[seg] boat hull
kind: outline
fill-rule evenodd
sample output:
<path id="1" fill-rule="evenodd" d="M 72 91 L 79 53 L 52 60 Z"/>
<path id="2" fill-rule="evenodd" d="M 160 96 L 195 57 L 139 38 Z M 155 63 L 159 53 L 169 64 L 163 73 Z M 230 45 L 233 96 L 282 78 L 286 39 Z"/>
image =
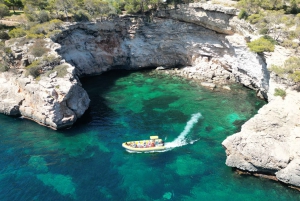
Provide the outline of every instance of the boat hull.
<path id="1" fill-rule="evenodd" d="M 157 151 L 161 151 L 167 149 L 163 146 L 147 147 L 134 147 L 130 146 L 125 143 L 123 143 L 122 146 L 127 150 L 137 152 L 150 152 Z"/>

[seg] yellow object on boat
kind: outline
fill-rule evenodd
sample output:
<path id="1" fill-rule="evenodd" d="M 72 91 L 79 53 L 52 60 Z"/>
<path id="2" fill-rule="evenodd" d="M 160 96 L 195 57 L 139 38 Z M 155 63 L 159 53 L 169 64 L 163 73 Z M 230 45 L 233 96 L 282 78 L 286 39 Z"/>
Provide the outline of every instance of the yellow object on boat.
<path id="1" fill-rule="evenodd" d="M 157 137 L 159 136 L 150 136 L 150 140 L 128 141 L 130 142 L 128 142 L 122 143 L 122 146 L 126 149 L 131 151 L 140 152 L 148 152 L 165 150 L 165 148 L 164 144 L 162 140 Z"/>

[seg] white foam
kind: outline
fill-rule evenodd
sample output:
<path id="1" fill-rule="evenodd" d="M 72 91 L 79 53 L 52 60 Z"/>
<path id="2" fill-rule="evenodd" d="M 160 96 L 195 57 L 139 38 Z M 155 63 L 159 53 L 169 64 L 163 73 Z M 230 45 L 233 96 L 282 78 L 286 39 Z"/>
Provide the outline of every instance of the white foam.
<path id="1" fill-rule="evenodd" d="M 195 113 L 197 114 L 193 114 L 191 118 L 187 123 L 184 129 L 181 133 L 175 140 L 171 142 L 165 143 L 165 147 L 168 149 L 172 149 L 176 147 L 184 146 L 185 145 L 189 143 L 186 141 L 186 137 L 187 135 L 202 116 L 201 113 Z M 191 142 L 194 143 L 195 141 Z"/>
<path id="2" fill-rule="evenodd" d="M 188 143 L 186 140 L 186 137 L 193 127 L 199 120 L 202 116 L 201 113 L 195 113 L 197 114 L 193 114 L 191 118 L 187 123 L 184 129 L 180 134 L 174 141 L 165 143 L 165 145 L 166 149 L 162 150 L 151 151 L 145 152 L 141 152 L 126 150 L 130 153 L 147 153 L 160 152 L 164 152 L 169 151 L 176 147 L 180 147 L 188 144 L 192 144 L 200 139 L 194 140 Z"/>

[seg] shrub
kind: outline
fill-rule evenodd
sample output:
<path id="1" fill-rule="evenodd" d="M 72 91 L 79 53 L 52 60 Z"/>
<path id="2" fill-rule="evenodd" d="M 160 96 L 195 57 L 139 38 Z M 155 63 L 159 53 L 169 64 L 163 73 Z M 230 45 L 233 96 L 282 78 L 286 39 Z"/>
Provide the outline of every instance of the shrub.
<path id="1" fill-rule="evenodd" d="M 8 32 L 9 37 L 14 38 L 22 37 L 26 35 L 26 33 L 24 29 L 20 28 L 14 28 L 16 29 L 12 29 L 12 30 Z"/>
<path id="2" fill-rule="evenodd" d="M 0 63 L 0 72 L 5 72 L 9 70 L 9 66 L 5 63 Z"/>
<path id="3" fill-rule="evenodd" d="M 36 77 L 40 76 L 41 72 L 41 68 L 36 66 L 35 67 L 31 67 L 27 69 L 27 70 L 28 75 L 32 75 L 34 78 L 38 78 Z"/>
<path id="4" fill-rule="evenodd" d="M 50 16 L 49 12 L 45 11 L 46 10 L 42 10 L 38 13 L 37 14 L 38 20 L 41 24 L 42 23 L 46 22 L 50 20 Z"/>
<path id="5" fill-rule="evenodd" d="M 272 71 L 281 77 L 286 73 L 287 73 L 284 68 L 280 67 L 281 66 L 272 65 L 271 66 L 270 70 Z"/>
<path id="6" fill-rule="evenodd" d="M 56 67 L 52 70 L 57 71 L 57 77 L 63 77 L 69 72 L 67 71 L 68 65 L 64 64 L 63 64 L 61 65 L 56 66 Z"/>
<path id="7" fill-rule="evenodd" d="M 264 16 L 260 13 L 258 14 L 253 14 L 247 17 L 247 21 L 248 19 L 251 24 L 255 24 L 262 20 Z"/>
<path id="8" fill-rule="evenodd" d="M 90 21 L 91 17 L 90 14 L 83 10 L 78 10 L 74 15 L 74 20 L 77 21 L 83 22 L 86 21 Z"/>
<path id="9" fill-rule="evenodd" d="M 300 82 L 300 71 L 299 70 L 295 70 L 292 74 L 289 75 L 289 79 L 290 78 L 295 82 Z"/>
<path id="10" fill-rule="evenodd" d="M 31 46 L 30 50 L 31 54 L 35 56 L 36 57 L 40 57 L 44 55 L 45 53 L 49 52 L 50 49 L 45 47 L 44 48 L 45 43 L 46 42 L 40 39 L 39 39 L 37 40 L 36 40 L 34 44 Z"/>
<path id="11" fill-rule="evenodd" d="M 41 24 L 36 24 L 30 28 L 27 32 L 27 38 L 31 39 L 36 38 L 45 38 L 45 35 L 49 36 L 57 34 L 61 30 L 58 30 L 61 25 L 63 22 L 60 20 L 54 19 L 56 20 L 51 20 L 50 22 L 46 22 Z"/>
<path id="12" fill-rule="evenodd" d="M 259 34 L 263 34 L 263 35 L 268 33 L 269 31 L 269 29 L 267 28 L 263 28 L 259 30 Z"/>
<path id="13" fill-rule="evenodd" d="M 267 52 L 273 52 L 275 48 L 275 47 L 274 43 L 270 41 L 270 40 L 263 37 L 260 38 L 255 40 L 247 44 L 251 51 L 258 53 Z"/>
<path id="14" fill-rule="evenodd" d="M 283 77 L 286 75 L 287 75 L 287 77 L 291 79 L 295 82 L 300 82 L 300 58 L 296 57 L 292 57 L 288 59 L 285 62 L 283 67 L 272 65 L 270 69 L 271 70 L 277 74 L 278 76 Z"/>
<path id="15" fill-rule="evenodd" d="M 40 34 L 28 33 L 26 36 L 27 39 L 41 39 L 45 38 L 45 35 L 44 34 Z"/>
<path id="16" fill-rule="evenodd" d="M 44 24 L 39 24 L 32 26 L 27 32 L 27 38 L 31 39 L 38 38 L 44 38 L 46 33 Z"/>
<path id="17" fill-rule="evenodd" d="M 45 61 L 46 64 L 49 65 L 58 65 L 60 62 L 60 58 L 53 55 L 50 55 L 43 57 L 42 60 Z"/>
<path id="18" fill-rule="evenodd" d="M 42 62 L 41 60 L 37 60 L 33 62 L 32 61 L 32 65 L 31 63 L 30 65 L 26 67 L 26 76 L 30 75 L 34 77 L 35 78 L 36 78 L 41 75 L 42 71 L 41 73 Z"/>
<path id="19" fill-rule="evenodd" d="M 0 39 L 4 40 L 8 40 L 10 38 L 8 34 L 9 33 L 7 33 L 4 31 L 0 31 Z"/>
<path id="20" fill-rule="evenodd" d="M 263 35 L 265 36 L 261 37 L 269 41 L 273 44 L 276 45 L 277 43 L 277 41 L 272 38 L 272 37 L 268 35 Z"/>
<path id="21" fill-rule="evenodd" d="M 8 16 L 10 14 L 9 9 L 6 5 L 2 4 L 0 4 L 0 19 L 4 17 L 4 16 Z"/>
<path id="22" fill-rule="evenodd" d="M 274 96 L 278 96 L 282 97 L 283 100 L 286 96 L 286 91 L 282 89 L 278 88 L 275 88 L 275 91 Z"/>
<path id="23" fill-rule="evenodd" d="M 59 30 L 54 30 L 50 32 L 46 35 L 46 37 L 51 38 L 52 38 L 61 33 L 63 31 Z"/>
<path id="24" fill-rule="evenodd" d="M 298 43 L 291 41 L 293 40 L 285 39 L 281 45 L 283 46 L 283 47 L 296 49 L 298 47 Z"/>
<path id="25" fill-rule="evenodd" d="M 50 31 L 60 28 L 60 26 L 61 26 L 63 22 L 61 20 L 57 19 L 54 19 L 50 21 L 49 24 L 50 30 L 49 28 Z"/>
<path id="26" fill-rule="evenodd" d="M 61 77 L 61 78 L 65 76 L 68 72 L 67 70 L 68 66 L 69 65 L 63 64 L 56 66 L 53 70 L 49 71 L 45 74 L 47 77 L 51 74 L 56 71 L 57 73 L 57 77 Z"/>
<path id="27" fill-rule="evenodd" d="M 12 52 L 12 51 L 10 47 L 6 47 L 5 46 L 4 51 L 6 54 L 11 54 Z"/>
<path id="28" fill-rule="evenodd" d="M 241 9 L 241 11 L 239 13 L 238 18 L 241 19 L 247 19 L 248 15 L 245 9 Z"/>

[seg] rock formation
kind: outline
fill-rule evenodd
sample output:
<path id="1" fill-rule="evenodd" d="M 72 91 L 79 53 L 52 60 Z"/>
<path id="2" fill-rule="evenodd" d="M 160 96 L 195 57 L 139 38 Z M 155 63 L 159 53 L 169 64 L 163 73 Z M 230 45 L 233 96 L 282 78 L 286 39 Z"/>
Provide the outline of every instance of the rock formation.
<path id="1" fill-rule="evenodd" d="M 299 93 L 291 90 L 287 90 L 287 95 L 284 100 L 281 97 L 277 97 L 259 110 L 258 114 L 244 124 L 240 132 L 230 136 L 222 143 L 226 150 L 227 157 L 226 164 L 229 166 L 252 172 L 258 172 L 268 174 L 275 175 L 279 181 L 297 186 L 300 186 L 299 168 L 300 166 L 300 140 L 299 142 L 300 128 L 299 120 L 300 114 L 300 108 L 299 110 L 300 100 Z"/>
<path id="2" fill-rule="evenodd" d="M 60 77 L 52 65 L 43 66 L 43 71 L 52 73 L 45 73 L 38 79 L 26 75 L 24 67 L 37 59 L 27 51 L 32 42 L 19 45 L 12 41 L 7 41 L 7 46 L 12 48 L 12 56 L 11 60 L 14 71 L 0 73 L 0 112 L 10 115 L 21 115 L 42 124 L 56 129 L 72 125 L 84 112 L 88 108 L 89 100 L 87 94 L 81 87 L 78 77 L 98 74 L 113 69 L 136 69 L 162 66 L 158 69 L 174 68 L 172 73 L 199 80 L 206 86 L 214 88 L 214 83 L 225 83 L 229 81 L 236 81 L 257 91 L 260 96 L 271 101 L 267 105 L 260 109 L 257 115 L 244 124 L 240 132 L 229 137 L 223 142 L 227 155 L 227 165 L 251 172 L 257 172 L 274 175 L 278 180 L 300 187 L 299 167 L 300 163 L 299 152 L 299 109 L 300 99 L 297 92 L 289 89 L 286 81 L 276 82 L 276 75 L 270 76 L 267 68 L 277 56 L 267 54 L 263 60 L 261 56 L 249 51 L 247 47 L 245 37 L 249 40 L 251 34 L 255 29 L 245 22 L 236 18 L 237 10 L 209 4 L 196 3 L 182 6 L 175 10 L 166 10 L 162 9 L 149 18 L 142 18 L 138 16 L 125 16 L 103 21 L 90 23 L 77 23 L 66 26 L 61 34 L 55 36 L 52 41 L 46 40 L 47 44 L 51 51 L 47 54 L 59 59 L 60 64 L 64 64 L 67 69 L 66 75 Z M 274 97 L 274 88 L 283 88 L 288 89 L 286 98 Z"/>
<path id="3" fill-rule="evenodd" d="M 240 132 L 228 137 L 222 144 L 226 150 L 227 158 L 226 163 L 228 166 L 237 168 L 248 172 L 265 174 L 274 176 L 276 180 L 298 187 L 300 186 L 299 168 L 300 166 L 300 141 L 298 140 L 300 132 L 300 126 L 299 122 L 300 114 L 300 99 L 299 92 L 293 89 L 298 88 L 295 83 L 279 77 L 272 73 L 269 82 L 269 86 L 268 97 L 269 103 L 261 108 L 256 115 L 243 125 Z M 295 54 L 278 46 L 277 45 L 275 52 L 265 55 L 268 66 L 273 64 L 282 65 L 286 58 Z M 285 90 L 287 94 L 285 98 L 274 96 L 274 92 L 276 88 Z"/>
<path id="4" fill-rule="evenodd" d="M 31 119 L 43 125 L 56 129 L 71 126 L 85 111 L 88 107 L 90 101 L 86 92 L 82 87 L 74 72 L 74 67 L 67 63 L 60 62 L 66 69 L 66 74 L 62 77 L 57 76 L 57 72 L 54 70 L 52 74 L 46 75 L 42 75 L 39 79 L 35 79 L 31 76 L 27 76 L 24 69 L 21 68 L 20 64 L 28 62 L 29 59 L 34 57 L 27 50 L 31 46 L 33 41 L 29 42 L 25 45 L 19 45 L 24 39 L 9 41 L 6 45 L 12 49 L 12 56 L 16 66 L 12 71 L 0 73 L 0 112 L 5 114 L 18 116 L 20 115 L 26 118 Z M 50 50 L 47 54 L 60 59 L 55 50 L 61 46 L 48 40 L 46 44 Z M 54 66 L 46 66 L 52 70 Z"/>
<path id="5" fill-rule="evenodd" d="M 249 51 L 242 35 L 234 34 L 238 23 L 234 16 L 237 10 L 208 4 L 190 4 L 190 6 L 182 6 L 176 10 L 159 10 L 154 17 L 144 18 L 137 16 L 128 16 L 92 23 L 77 23 L 66 26 L 64 30 L 53 39 L 56 43 L 46 40 L 48 46 L 51 51 L 42 57 L 52 55 L 52 57 L 59 58 L 68 68 L 68 74 L 62 78 L 58 77 L 54 74 L 44 76 L 46 71 L 51 71 L 55 66 L 48 64 L 42 68 L 43 74 L 38 80 L 27 75 L 24 67 L 38 59 L 28 50 L 35 41 L 23 41 L 13 40 L 7 41 L 6 46 L 11 48 L 12 52 L 11 63 L 16 72 L 10 71 L 3 74 L 1 80 L 4 84 L 0 91 L 1 97 L 0 104 L 1 112 L 12 115 L 21 115 L 53 128 L 60 128 L 73 124 L 83 113 L 87 109 L 89 101 L 86 92 L 80 87 L 80 83 L 77 77 L 99 74 L 107 70 L 120 68 L 133 69 L 162 66 L 167 67 L 187 67 L 190 71 L 189 76 L 193 79 L 198 79 L 204 82 L 210 82 L 224 83 L 228 81 L 236 81 L 256 90 L 262 97 L 267 98 L 268 84 L 268 74 L 265 64 L 259 56 Z M 79 100 L 78 105 L 74 100 Z"/>
<path id="6" fill-rule="evenodd" d="M 243 36 L 238 34 L 230 35 L 221 34 L 203 27 L 196 24 L 183 22 L 171 19 L 165 19 L 154 17 L 151 22 L 141 18 L 127 16 L 100 23 L 91 23 L 71 25 L 60 35 L 54 40 L 62 46 L 58 53 L 68 62 L 75 66 L 77 71 L 77 75 L 82 76 L 101 73 L 108 70 L 121 68 L 132 69 L 161 66 L 166 67 L 178 67 L 189 66 L 191 70 L 199 79 L 212 82 L 214 81 L 221 82 L 228 80 L 236 81 L 241 83 L 250 88 L 257 90 L 262 98 L 267 98 L 269 74 L 265 64 L 261 57 L 256 54 L 249 51 Z M 211 23 L 204 18 L 202 23 Z"/>

